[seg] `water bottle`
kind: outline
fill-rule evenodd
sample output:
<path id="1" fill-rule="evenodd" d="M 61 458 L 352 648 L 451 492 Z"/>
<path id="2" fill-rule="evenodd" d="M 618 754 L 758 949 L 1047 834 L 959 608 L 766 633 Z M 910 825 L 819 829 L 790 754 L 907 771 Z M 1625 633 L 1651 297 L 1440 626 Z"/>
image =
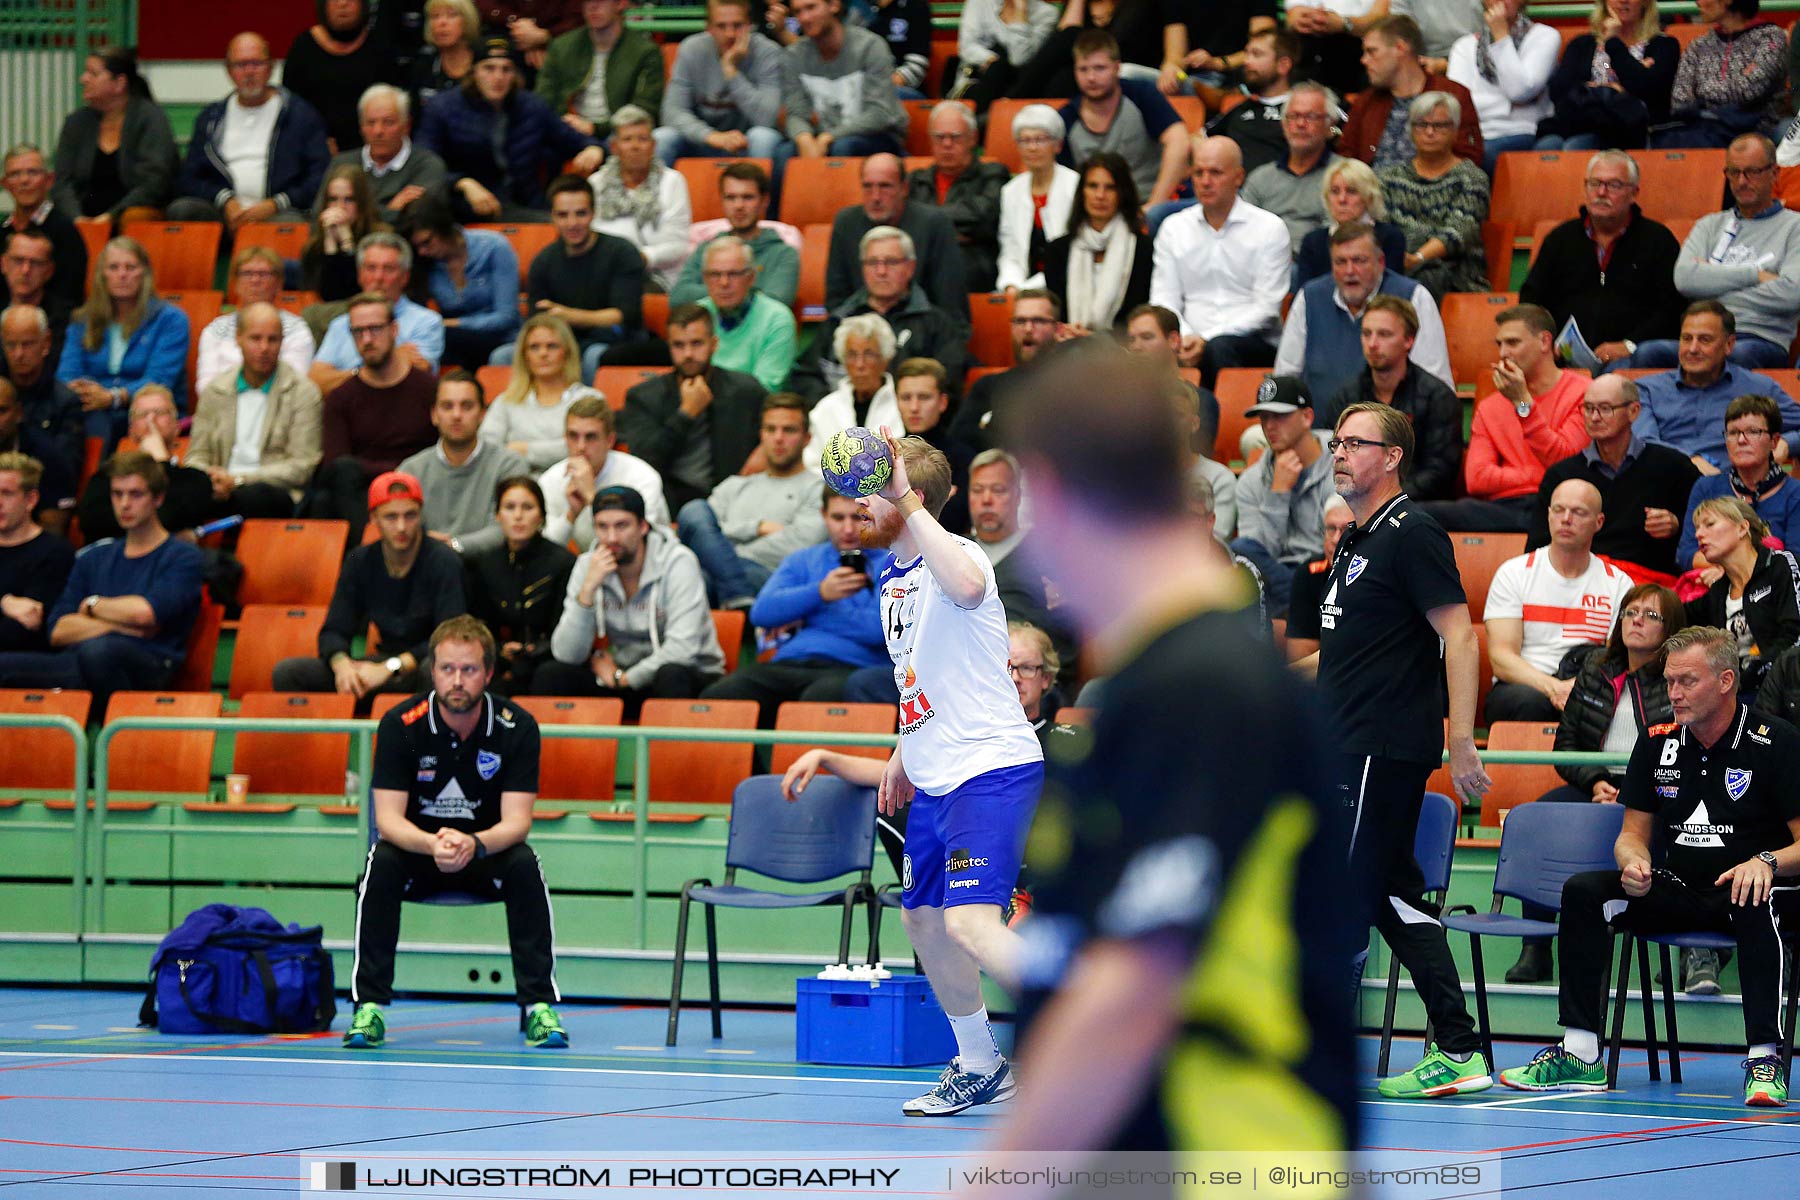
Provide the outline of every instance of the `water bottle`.
<path id="1" fill-rule="evenodd" d="M 355 770 L 346 771 L 345 784 L 345 804 L 352 808 L 359 807 L 362 796 L 362 783 L 359 775 Z"/>

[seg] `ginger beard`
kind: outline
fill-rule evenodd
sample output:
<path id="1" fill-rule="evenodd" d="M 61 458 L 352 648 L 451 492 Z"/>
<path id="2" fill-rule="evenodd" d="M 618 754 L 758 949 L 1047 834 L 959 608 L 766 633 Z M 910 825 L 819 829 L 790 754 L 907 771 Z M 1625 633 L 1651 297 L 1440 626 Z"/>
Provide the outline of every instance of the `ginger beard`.
<path id="1" fill-rule="evenodd" d="M 858 499 L 862 523 L 859 529 L 859 541 L 865 549 L 889 549 L 905 530 L 905 519 L 896 506 L 881 496 L 871 496 Z"/>

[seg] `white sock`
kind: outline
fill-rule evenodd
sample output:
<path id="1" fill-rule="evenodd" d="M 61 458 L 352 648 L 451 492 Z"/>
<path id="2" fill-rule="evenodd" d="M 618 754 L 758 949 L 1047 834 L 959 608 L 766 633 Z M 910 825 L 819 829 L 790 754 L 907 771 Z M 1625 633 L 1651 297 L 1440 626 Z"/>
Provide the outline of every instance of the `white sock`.
<path id="1" fill-rule="evenodd" d="M 1749 1047 L 1747 1057 L 1752 1060 L 1765 1057 L 1779 1057 L 1779 1047 L 1775 1044 L 1757 1044 Z"/>
<path id="2" fill-rule="evenodd" d="M 1600 1052 L 1597 1035 L 1594 1031 L 1567 1028 L 1563 1040 L 1563 1046 L 1566 1051 L 1586 1063 L 1598 1062 Z"/>
<path id="3" fill-rule="evenodd" d="M 1000 1065 L 1001 1059 L 991 1029 L 987 1011 L 984 1006 L 966 1016 L 948 1016 L 958 1045 L 961 1070 L 981 1075 L 991 1074 Z"/>

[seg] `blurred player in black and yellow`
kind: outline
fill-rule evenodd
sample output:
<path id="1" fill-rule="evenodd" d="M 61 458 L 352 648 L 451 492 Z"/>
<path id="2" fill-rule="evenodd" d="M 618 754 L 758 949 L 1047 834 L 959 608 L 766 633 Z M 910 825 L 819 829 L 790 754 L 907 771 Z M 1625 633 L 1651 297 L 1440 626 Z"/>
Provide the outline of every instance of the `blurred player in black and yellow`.
<path id="1" fill-rule="evenodd" d="M 1100 655 L 1108 684 L 1090 736 L 1059 739 L 1026 853 L 1041 882 L 1037 912 L 1024 924 L 1026 1012 L 1015 1107 L 999 1133 L 1001 1151 L 1342 1151 L 1354 1146 L 1354 1046 L 1344 998 L 1343 967 L 1355 947 L 1340 813 L 1328 805 L 1328 737 L 1305 685 L 1290 678 L 1270 645 L 1248 634 L 1256 601 L 1237 574 L 1208 552 L 1187 506 L 1177 426 L 1156 382 L 1109 349 L 1071 355 L 1064 370 L 1019 399 L 1001 433 L 1029 479 L 1045 574 L 1064 580 L 1063 601 Z"/>

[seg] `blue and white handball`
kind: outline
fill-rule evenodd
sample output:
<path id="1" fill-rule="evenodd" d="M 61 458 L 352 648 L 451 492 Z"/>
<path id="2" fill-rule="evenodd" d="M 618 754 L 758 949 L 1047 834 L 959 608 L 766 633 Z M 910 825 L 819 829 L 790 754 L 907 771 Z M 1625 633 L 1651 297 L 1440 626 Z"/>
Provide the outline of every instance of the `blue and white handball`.
<path id="1" fill-rule="evenodd" d="M 886 442 L 875 432 L 865 427 L 850 427 L 833 435 L 824 446 L 821 459 L 821 473 L 827 485 L 841 495 L 852 498 L 873 495 L 886 486 L 893 476 L 893 461 Z"/>

